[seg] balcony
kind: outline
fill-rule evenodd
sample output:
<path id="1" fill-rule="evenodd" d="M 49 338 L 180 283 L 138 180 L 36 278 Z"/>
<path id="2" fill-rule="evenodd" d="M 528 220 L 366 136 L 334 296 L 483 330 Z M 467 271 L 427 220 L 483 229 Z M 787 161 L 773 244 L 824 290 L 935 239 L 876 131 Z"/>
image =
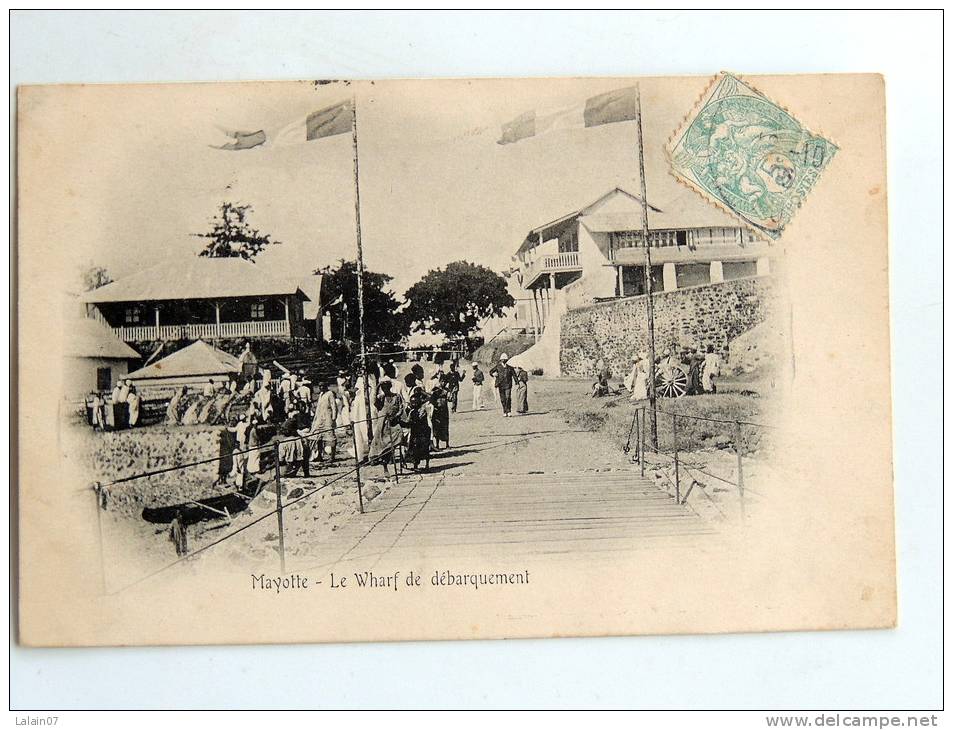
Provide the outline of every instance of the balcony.
<path id="1" fill-rule="evenodd" d="M 277 337 L 290 337 L 290 323 L 286 320 L 254 321 L 200 324 L 119 327 L 113 329 L 114 333 L 123 341 L 162 341 L 234 338 Z"/>
<path id="2" fill-rule="evenodd" d="M 578 252 L 564 252 L 555 254 L 545 255 L 527 265 L 523 284 L 524 288 L 529 288 L 541 274 L 581 270 Z"/>

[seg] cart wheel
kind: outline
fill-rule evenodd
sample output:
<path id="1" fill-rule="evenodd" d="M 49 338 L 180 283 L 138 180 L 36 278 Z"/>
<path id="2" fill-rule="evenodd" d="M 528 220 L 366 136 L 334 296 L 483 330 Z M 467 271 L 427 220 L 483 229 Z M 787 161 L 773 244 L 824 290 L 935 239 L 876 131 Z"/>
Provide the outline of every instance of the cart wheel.
<path id="1" fill-rule="evenodd" d="M 656 380 L 656 392 L 658 397 L 673 398 L 683 397 L 686 393 L 688 388 L 688 378 L 686 373 L 678 367 L 672 367 L 674 368 L 661 370 L 657 373 Z"/>

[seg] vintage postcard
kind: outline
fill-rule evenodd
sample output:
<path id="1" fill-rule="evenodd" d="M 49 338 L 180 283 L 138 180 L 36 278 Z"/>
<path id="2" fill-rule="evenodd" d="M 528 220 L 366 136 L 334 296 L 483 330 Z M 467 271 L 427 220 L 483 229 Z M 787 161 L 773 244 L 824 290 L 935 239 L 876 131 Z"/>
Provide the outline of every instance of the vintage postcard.
<path id="1" fill-rule="evenodd" d="M 886 628 L 897 621 L 891 439 L 884 86 L 879 75 L 731 75 L 703 77 L 349 81 L 20 87 L 17 94 L 18 432 L 18 638 L 38 646 L 418 640 Z"/>

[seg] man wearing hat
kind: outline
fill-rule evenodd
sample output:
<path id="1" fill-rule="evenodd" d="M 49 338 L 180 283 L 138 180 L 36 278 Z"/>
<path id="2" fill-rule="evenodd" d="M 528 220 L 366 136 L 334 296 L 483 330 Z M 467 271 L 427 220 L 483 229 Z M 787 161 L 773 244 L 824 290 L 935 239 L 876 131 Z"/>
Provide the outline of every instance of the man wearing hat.
<path id="1" fill-rule="evenodd" d="M 500 357 L 499 363 L 490 371 L 489 375 L 495 378 L 495 386 L 498 391 L 504 417 L 509 417 L 511 409 L 511 393 L 513 382 L 514 371 L 508 364 L 508 355 L 504 352 Z"/>

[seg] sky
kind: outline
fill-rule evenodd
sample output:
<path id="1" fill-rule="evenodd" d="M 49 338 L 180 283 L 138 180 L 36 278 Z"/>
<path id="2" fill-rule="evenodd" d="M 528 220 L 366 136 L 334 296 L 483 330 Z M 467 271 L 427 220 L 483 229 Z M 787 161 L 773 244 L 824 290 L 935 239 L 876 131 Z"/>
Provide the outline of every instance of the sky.
<path id="1" fill-rule="evenodd" d="M 356 255 L 352 139 L 347 134 L 285 147 L 267 145 L 237 152 L 212 148 L 226 140 L 219 129 L 265 130 L 269 135 L 317 110 L 355 94 L 358 112 L 362 236 L 366 266 L 394 277 L 392 288 L 399 295 L 429 270 L 463 259 L 505 271 L 528 230 L 588 204 L 617 185 L 638 194 L 636 124 L 628 122 L 587 129 L 557 131 L 511 145 L 497 145 L 501 124 L 530 109 L 542 111 L 583 103 L 590 96 L 633 84 L 631 79 L 397 81 L 315 84 L 309 81 L 294 82 L 60 87 L 31 97 L 29 129 L 21 131 L 21 143 L 41 145 L 49 167 L 40 196 L 52 245 L 63 247 L 63 264 L 78 271 L 91 264 L 104 266 L 115 279 L 170 257 L 196 254 L 203 241 L 190 235 L 204 231 L 222 200 L 253 205 L 252 224 L 281 242 L 258 257 L 262 266 L 277 274 L 299 275 Z M 658 80 L 642 80 L 649 201 L 661 206 L 681 189 L 664 172 L 663 146 L 707 86 L 708 79 L 690 77 L 667 81 L 663 95 Z"/>

